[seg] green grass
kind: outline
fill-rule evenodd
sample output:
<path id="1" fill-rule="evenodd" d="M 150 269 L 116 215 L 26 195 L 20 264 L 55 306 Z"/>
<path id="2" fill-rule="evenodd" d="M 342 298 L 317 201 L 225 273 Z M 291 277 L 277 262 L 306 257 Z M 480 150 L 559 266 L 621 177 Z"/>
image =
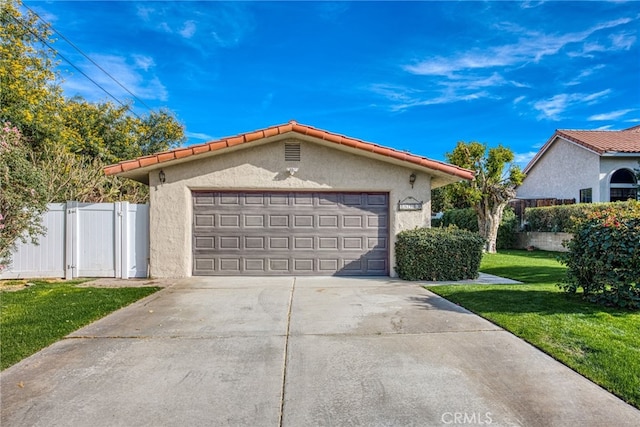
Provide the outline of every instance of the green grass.
<path id="1" fill-rule="evenodd" d="M 597 305 L 584 301 L 580 295 L 566 295 L 556 285 L 564 276 L 565 268 L 555 260 L 557 254 L 548 252 L 502 251 L 497 254 L 485 254 L 481 266 L 481 271 L 522 281 L 523 285 L 456 285 L 432 287 L 428 289 L 486 318 L 527 341 L 573 369 L 636 407 L 640 408 L 640 313 Z"/>
<path id="2" fill-rule="evenodd" d="M 59 340 L 68 334 L 96 320 L 117 309 L 127 305 L 160 289 L 150 287 L 130 288 L 105 288 L 75 287 L 80 281 L 75 281 L 53 284 L 42 281 L 32 281 L 36 285 L 14 292 L 0 291 L 0 369 L 4 369 L 47 346 Z"/>

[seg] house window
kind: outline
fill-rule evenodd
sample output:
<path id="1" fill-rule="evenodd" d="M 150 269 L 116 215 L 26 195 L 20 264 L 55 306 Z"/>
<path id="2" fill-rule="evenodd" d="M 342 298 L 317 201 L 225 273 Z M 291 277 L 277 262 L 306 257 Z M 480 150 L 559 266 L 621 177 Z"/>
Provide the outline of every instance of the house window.
<path id="1" fill-rule="evenodd" d="M 592 203 L 592 188 L 589 188 L 585 189 L 581 189 L 580 192 L 580 203 Z"/>
<path id="2" fill-rule="evenodd" d="M 613 173 L 610 183 L 610 201 L 625 201 L 631 199 L 636 200 L 638 196 L 638 191 L 636 178 L 633 172 L 627 169 L 621 169 Z"/>

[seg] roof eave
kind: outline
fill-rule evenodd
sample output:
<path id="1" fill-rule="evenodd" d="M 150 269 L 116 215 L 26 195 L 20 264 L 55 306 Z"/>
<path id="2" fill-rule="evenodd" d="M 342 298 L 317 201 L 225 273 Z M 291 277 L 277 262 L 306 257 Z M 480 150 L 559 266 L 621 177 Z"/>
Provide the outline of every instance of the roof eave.
<path id="1" fill-rule="evenodd" d="M 453 165 L 370 143 L 313 128 L 308 126 L 291 122 L 286 125 L 281 125 L 195 146 L 182 148 L 123 162 L 105 167 L 104 174 L 126 177 L 147 184 L 149 180 L 149 173 L 155 170 L 189 161 L 226 153 L 275 141 L 288 138 L 293 134 L 298 138 L 385 162 L 429 173 L 438 177 L 445 181 L 456 182 L 460 180 L 473 180 L 474 176 L 473 171 Z"/>

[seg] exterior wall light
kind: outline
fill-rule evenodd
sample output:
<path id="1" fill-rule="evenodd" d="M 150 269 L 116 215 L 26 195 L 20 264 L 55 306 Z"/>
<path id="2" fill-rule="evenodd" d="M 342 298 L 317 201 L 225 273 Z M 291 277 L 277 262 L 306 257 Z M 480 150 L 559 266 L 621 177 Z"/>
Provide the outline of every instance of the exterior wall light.
<path id="1" fill-rule="evenodd" d="M 409 178 L 409 183 L 411 184 L 411 188 L 413 188 L 417 177 L 415 173 L 411 173 L 410 177 Z"/>
<path id="2" fill-rule="evenodd" d="M 159 175 L 158 174 L 160 183 L 164 184 L 166 181 L 166 176 L 164 171 L 162 170 L 160 170 Z"/>

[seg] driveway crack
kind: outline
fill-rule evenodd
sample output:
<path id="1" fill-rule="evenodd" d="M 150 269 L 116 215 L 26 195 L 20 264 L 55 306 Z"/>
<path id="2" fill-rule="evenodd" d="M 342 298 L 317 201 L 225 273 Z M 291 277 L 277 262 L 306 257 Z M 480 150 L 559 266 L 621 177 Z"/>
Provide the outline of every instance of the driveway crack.
<path id="1" fill-rule="evenodd" d="M 290 328 L 292 308 L 292 305 L 296 282 L 296 278 L 294 276 L 290 294 L 287 317 L 285 337 L 284 354 L 283 360 L 282 381 L 280 399 L 280 406 L 279 421 L 278 426 L 282 427 L 283 423 L 283 419 L 285 399 L 285 392 L 287 372 L 288 346 L 289 344 Z"/>

